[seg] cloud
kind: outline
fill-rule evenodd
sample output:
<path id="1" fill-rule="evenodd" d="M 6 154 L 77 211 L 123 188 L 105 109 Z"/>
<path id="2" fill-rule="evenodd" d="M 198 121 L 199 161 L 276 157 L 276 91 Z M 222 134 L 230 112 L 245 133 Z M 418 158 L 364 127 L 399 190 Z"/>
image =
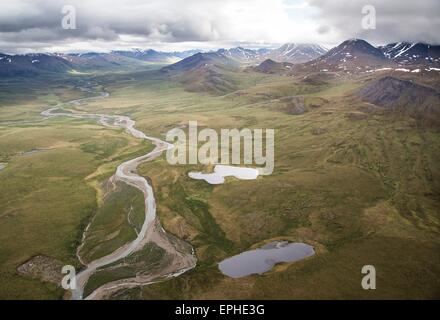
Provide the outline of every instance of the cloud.
<path id="1" fill-rule="evenodd" d="M 69 0 L 68 5 L 75 6 L 77 30 L 65 30 L 61 28 L 62 8 L 67 2 L 63 0 L 15 0 L 0 3 L 0 50 L 32 50 L 44 48 L 71 48 L 73 43 L 81 43 L 85 41 L 104 47 L 114 46 L 127 47 L 137 44 L 138 42 L 127 42 L 125 35 L 141 38 L 144 45 L 163 43 L 199 42 L 203 44 L 216 42 L 221 43 L 258 43 L 262 44 L 279 43 L 304 38 L 305 30 L 318 27 L 311 21 L 292 21 L 289 12 L 295 10 L 300 13 L 308 8 L 307 2 L 292 0 L 210 0 L 114 0 L 110 2 L 106 0 L 85 1 L 81 0 Z"/>
<path id="2" fill-rule="evenodd" d="M 335 32 L 335 38 L 341 40 L 354 37 L 363 38 L 378 44 L 399 41 L 409 41 L 414 42 L 421 41 L 436 44 L 440 44 L 440 6 L 440 1 L 436 0 L 423 0 L 413 1 L 391 0 L 353 0 L 349 1 L 337 0 L 328 1 L 324 0 L 309 0 L 309 5 L 317 9 L 319 13 L 317 19 L 321 28 L 328 28 L 329 25 Z M 377 24 L 375 30 L 366 30 L 361 27 L 362 12 L 362 7 L 366 5 L 371 5 L 375 7 Z"/>
<path id="3" fill-rule="evenodd" d="M 329 32 L 330 31 L 330 27 L 326 25 L 321 25 L 317 28 L 317 32 L 320 34 L 325 34 Z"/>
<path id="4" fill-rule="evenodd" d="M 104 51 L 134 47 L 144 48 L 149 47 L 173 50 L 179 48 L 198 46 L 202 47 L 228 46 L 236 43 L 258 45 L 262 46 L 292 41 L 299 42 L 317 42 L 329 46 L 352 37 L 359 37 L 378 42 L 386 42 L 402 40 L 440 42 L 437 30 L 440 30 L 439 0 L 419 0 L 414 4 L 406 1 L 394 0 L 383 1 L 375 0 L 367 1 L 377 8 L 377 30 L 364 30 L 360 27 L 361 9 L 365 1 L 353 0 L 349 1 L 299 0 L 116 0 L 96 0 L 92 1 L 76 0 L 16 0 L 0 2 L 0 52 L 59 51 L 99 50 Z M 73 5 L 76 10 L 77 30 L 65 30 L 60 26 L 63 17 L 62 10 L 64 5 Z"/>

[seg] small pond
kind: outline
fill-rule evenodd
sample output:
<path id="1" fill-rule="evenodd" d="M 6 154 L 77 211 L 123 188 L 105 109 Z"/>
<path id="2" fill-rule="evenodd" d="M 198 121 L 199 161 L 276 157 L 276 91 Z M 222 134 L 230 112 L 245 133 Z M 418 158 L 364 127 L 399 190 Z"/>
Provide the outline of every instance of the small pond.
<path id="1" fill-rule="evenodd" d="M 260 274 L 268 271 L 273 268 L 275 264 L 283 262 L 292 262 L 301 260 L 315 254 L 313 247 L 304 243 L 290 243 L 286 241 L 278 241 L 267 244 L 261 248 L 247 251 L 226 259 L 219 263 L 219 268 L 222 273 L 233 278 L 238 278 L 247 276 L 253 274 Z"/>

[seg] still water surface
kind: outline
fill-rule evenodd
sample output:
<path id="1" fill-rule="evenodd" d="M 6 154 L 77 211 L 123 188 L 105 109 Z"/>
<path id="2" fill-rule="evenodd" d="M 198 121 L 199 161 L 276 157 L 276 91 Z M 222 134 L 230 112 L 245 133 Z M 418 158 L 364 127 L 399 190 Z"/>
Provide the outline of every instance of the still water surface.
<path id="1" fill-rule="evenodd" d="M 272 242 L 258 249 L 246 251 L 237 255 L 226 259 L 219 263 L 219 268 L 222 273 L 233 278 L 238 278 L 254 274 L 260 274 L 268 271 L 273 268 L 274 265 L 281 262 L 292 262 L 304 259 L 315 254 L 313 247 L 307 244 L 301 243 L 290 243 L 286 241 L 282 241 L 280 242 Z"/>

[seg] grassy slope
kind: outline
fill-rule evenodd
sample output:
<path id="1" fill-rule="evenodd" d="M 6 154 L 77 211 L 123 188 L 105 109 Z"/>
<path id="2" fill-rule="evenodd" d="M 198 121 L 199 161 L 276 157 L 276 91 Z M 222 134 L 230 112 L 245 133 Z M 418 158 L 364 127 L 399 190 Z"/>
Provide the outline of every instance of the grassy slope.
<path id="1" fill-rule="evenodd" d="M 257 75 L 256 85 L 236 94 L 220 97 L 186 93 L 176 88 L 170 90 L 169 85 L 154 89 L 146 82 L 137 84 L 142 90 L 142 110 L 136 112 L 143 126 L 159 133 L 167 130 L 173 124 L 184 123 L 188 120 L 198 120 L 200 124 L 215 128 L 250 127 L 276 128 L 276 170 L 272 176 L 260 178 L 257 182 L 228 181 L 226 185 L 212 187 L 185 177 L 191 166 L 177 166 L 170 168 L 163 159 L 143 166 L 142 172 L 152 178 L 158 199 L 158 210 L 166 229 L 191 242 L 196 248 L 199 264 L 195 270 L 177 279 L 143 288 L 143 298 L 224 298 L 402 298 L 439 297 L 439 251 L 438 180 L 439 136 L 438 132 L 418 130 L 411 119 L 365 114 L 362 103 L 345 96 L 362 84 L 354 80 L 326 85 L 316 90 L 294 80 L 265 78 Z M 215 264 L 225 257 L 274 238 L 285 238 L 295 241 L 305 241 L 316 245 L 318 256 L 297 264 L 280 266 L 267 275 L 234 280 L 222 277 Z M 298 116 L 286 115 L 277 108 L 278 97 L 301 94 L 328 99 L 329 103 L 304 115 Z M 363 291 L 360 286 L 362 265 L 370 263 L 377 266 L 380 286 L 373 292 Z M 315 128 L 323 128 L 327 131 L 321 135 L 313 135 Z M 143 116 L 151 110 L 162 117 Z M 121 87 L 117 93 L 124 97 L 127 90 Z M 364 115 L 359 119 L 351 117 L 353 113 Z M 423 271 L 423 277 L 416 275 Z"/>
<path id="2" fill-rule="evenodd" d="M 274 174 L 254 181 L 229 180 L 226 184 L 215 187 L 187 178 L 187 172 L 194 168 L 190 166 L 169 166 L 163 159 L 141 166 L 141 173 L 152 178 L 158 202 L 158 213 L 166 229 L 193 244 L 199 259 L 197 268 L 179 278 L 142 288 L 142 298 L 402 298 L 439 297 L 440 277 L 438 194 L 439 133 L 419 130 L 410 119 L 398 119 L 363 113 L 363 105 L 345 95 L 362 84 L 352 80 L 320 86 L 309 86 L 295 79 L 255 74 L 246 74 L 242 90 L 221 97 L 185 92 L 178 84 L 163 81 L 150 74 L 134 74 L 135 82 L 124 80 L 118 76 L 101 78 L 112 95 L 108 100 L 95 102 L 76 108 L 130 114 L 136 119 L 141 130 L 159 136 L 178 124 L 185 124 L 190 120 L 198 120 L 200 125 L 217 128 L 276 128 L 276 164 Z M 300 263 L 280 265 L 268 274 L 240 279 L 228 279 L 218 272 L 216 265 L 223 258 L 276 238 L 312 243 L 318 252 L 316 256 Z M 282 97 L 300 94 L 311 98 L 325 98 L 329 102 L 301 116 L 288 115 L 283 112 Z M 361 267 L 365 264 L 374 264 L 378 272 L 378 290 L 368 292 L 360 290 Z M 313 134 L 315 128 L 325 128 L 322 135 Z M 364 115 L 358 120 L 351 116 L 353 112 Z M 73 228 L 70 234 L 77 234 L 79 222 Z M 41 292 L 34 292 L 33 297 L 44 297 Z M 122 294 L 129 297 L 133 293 L 128 290 Z M 10 255 L 5 261 L 16 257 Z M 83 149 L 80 154 L 87 157 Z"/>

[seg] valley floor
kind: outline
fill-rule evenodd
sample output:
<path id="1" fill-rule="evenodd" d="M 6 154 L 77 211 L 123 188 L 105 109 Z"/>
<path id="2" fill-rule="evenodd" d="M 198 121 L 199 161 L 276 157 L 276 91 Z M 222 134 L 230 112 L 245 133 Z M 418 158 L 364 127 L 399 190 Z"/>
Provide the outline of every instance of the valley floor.
<path id="1" fill-rule="evenodd" d="M 275 128 L 275 169 L 272 175 L 249 181 L 227 179 L 225 184 L 213 186 L 188 177 L 188 172 L 207 170 L 201 166 L 168 164 L 164 156 L 139 166 L 139 173 L 150 180 L 155 192 L 158 218 L 174 242 L 178 237 L 193 246 L 197 259 L 197 267 L 179 277 L 151 285 L 118 291 L 107 298 L 156 299 L 399 299 L 440 298 L 440 132 L 434 128 L 421 126 L 412 118 L 402 115 L 382 114 L 352 94 L 374 75 L 329 80 L 316 84 L 305 83 L 298 78 L 248 72 L 230 76 L 241 89 L 216 95 L 206 92 L 188 92 L 181 83 L 165 79 L 160 73 L 148 72 L 91 76 L 78 76 L 28 83 L 26 91 L 19 80 L 0 80 L 0 163 L 7 164 L 0 171 L 0 299 L 61 299 L 66 293 L 54 283 L 40 281 L 38 274 L 22 276 L 16 269 L 34 256 L 43 255 L 82 268 L 76 255 L 85 228 L 90 222 L 90 233 L 81 249 L 81 257 L 92 259 L 105 255 L 136 236 L 136 229 L 142 222 L 142 202 L 136 190 L 119 185 L 115 194 L 107 182 L 120 163 L 147 152 L 152 146 L 115 129 L 104 128 L 93 121 L 67 118 L 42 119 L 40 112 L 57 103 L 89 95 L 77 89 L 87 85 L 96 92 L 105 88 L 111 97 L 72 106 L 77 111 L 127 115 L 136 120 L 138 130 L 163 139 L 167 131 L 195 120 L 202 126 L 219 130 L 223 128 Z M 223 259 L 278 239 L 314 245 L 316 255 L 300 262 L 279 264 L 268 273 L 235 279 L 222 275 L 216 266 Z M 140 269 L 149 271 L 167 267 L 167 254 L 152 245 L 126 263 L 136 268 L 120 268 L 115 272 L 104 270 L 89 281 L 89 291 L 104 283 L 138 274 Z M 374 265 L 377 273 L 377 290 L 362 290 L 363 265 Z M 297 113 L 298 103 L 305 112 Z"/>

